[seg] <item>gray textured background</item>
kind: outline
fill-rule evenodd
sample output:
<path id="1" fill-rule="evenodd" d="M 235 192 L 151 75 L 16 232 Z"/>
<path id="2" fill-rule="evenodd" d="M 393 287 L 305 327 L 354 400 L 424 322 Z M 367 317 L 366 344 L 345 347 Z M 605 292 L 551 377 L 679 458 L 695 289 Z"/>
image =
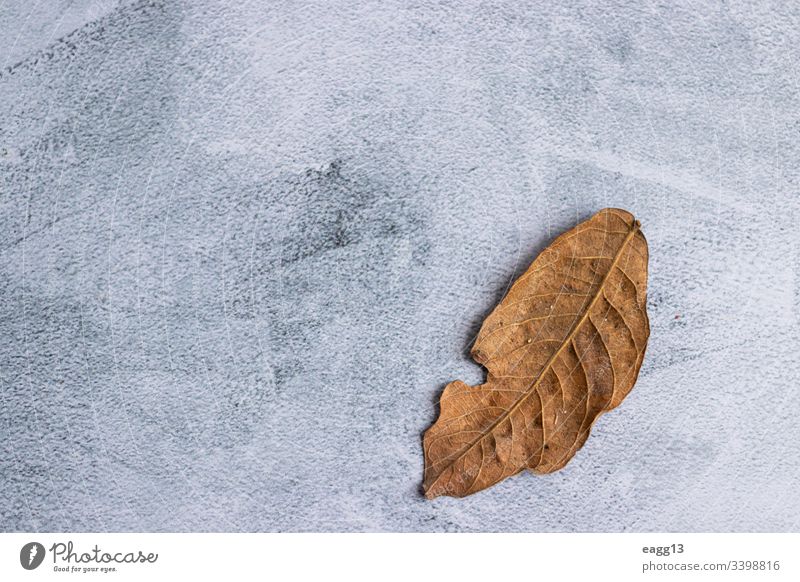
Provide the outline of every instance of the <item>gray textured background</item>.
<path id="1" fill-rule="evenodd" d="M 800 304 L 798 234 L 800 9 L 795 5 L 736 3 L 672 6 L 630 0 L 603 7 L 444 2 L 249 2 L 92 2 L 6 1 L 0 5 L 0 522 L 2 530 L 255 530 L 798 531 L 800 527 L 798 308 Z M 553 236 L 605 206 L 627 207 L 641 220 L 651 248 L 649 304 L 652 335 L 638 385 L 620 408 L 600 419 L 588 443 L 564 471 L 546 477 L 519 476 L 468 499 L 425 501 L 418 492 L 422 474 L 421 434 L 435 418 L 437 397 L 450 379 L 479 383 L 482 371 L 466 355 L 479 324 L 515 277 Z"/>

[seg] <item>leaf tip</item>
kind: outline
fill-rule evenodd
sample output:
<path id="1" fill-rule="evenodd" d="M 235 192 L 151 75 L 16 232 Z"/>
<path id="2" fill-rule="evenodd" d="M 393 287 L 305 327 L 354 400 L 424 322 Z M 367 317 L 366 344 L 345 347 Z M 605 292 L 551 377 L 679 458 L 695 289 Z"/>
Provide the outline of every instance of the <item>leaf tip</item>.
<path id="1" fill-rule="evenodd" d="M 433 500 L 440 495 L 435 492 L 434 488 L 424 483 L 422 488 L 424 496 L 428 500 Z"/>

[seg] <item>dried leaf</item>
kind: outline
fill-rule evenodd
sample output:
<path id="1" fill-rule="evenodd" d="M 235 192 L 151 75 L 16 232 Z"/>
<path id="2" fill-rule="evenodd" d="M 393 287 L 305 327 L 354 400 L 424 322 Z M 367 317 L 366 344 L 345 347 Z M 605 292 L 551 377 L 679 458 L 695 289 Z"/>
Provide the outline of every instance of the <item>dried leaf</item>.
<path id="1" fill-rule="evenodd" d="M 484 322 L 472 350 L 473 359 L 488 369 L 486 384 L 474 387 L 457 380 L 447 385 L 441 397 L 439 418 L 424 435 L 425 473 L 423 488 L 428 499 L 443 495 L 461 497 L 480 491 L 526 469 L 542 475 L 564 467 L 586 440 L 597 416 L 618 406 L 633 387 L 639 372 L 649 335 L 646 301 L 648 248 L 639 224 L 629 212 L 617 209 L 605 209 L 559 237 L 541 253 Z"/>

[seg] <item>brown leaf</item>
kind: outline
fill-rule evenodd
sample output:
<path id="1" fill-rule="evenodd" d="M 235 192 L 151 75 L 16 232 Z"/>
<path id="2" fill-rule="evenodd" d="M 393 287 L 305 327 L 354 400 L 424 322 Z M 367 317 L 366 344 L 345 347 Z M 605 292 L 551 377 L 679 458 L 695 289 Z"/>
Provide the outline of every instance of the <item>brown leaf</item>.
<path id="1" fill-rule="evenodd" d="M 633 387 L 639 372 L 649 335 L 646 301 L 648 248 L 638 220 L 622 209 L 605 209 L 559 237 L 541 253 L 484 322 L 472 350 L 473 359 L 488 369 L 487 382 L 474 388 L 458 380 L 447 385 L 441 397 L 439 418 L 424 435 L 425 473 L 423 488 L 428 499 L 443 495 L 461 497 L 480 491 L 528 468 L 539 475 L 562 469 L 586 440 L 597 416 L 618 406 Z"/>

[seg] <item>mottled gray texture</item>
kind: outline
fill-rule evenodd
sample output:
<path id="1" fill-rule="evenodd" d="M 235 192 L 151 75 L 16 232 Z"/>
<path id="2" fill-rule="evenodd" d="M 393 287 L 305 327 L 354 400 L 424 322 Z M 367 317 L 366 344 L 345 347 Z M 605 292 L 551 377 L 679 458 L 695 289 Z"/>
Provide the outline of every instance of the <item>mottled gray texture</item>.
<path id="1" fill-rule="evenodd" d="M 250 2 L 17 2 L 0 7 L 0 334 L 0 527 L 4 530 L 735 531 L 800 530 L 798 309 L 800 305 L 798 234 L 800 9 L 794 4 L 667 5 L 626 1 L 611 6 L 434 2 Z M 509 285 L 553 236 L 605 206 L 626 207 L 641 219 L 651 250 L 649 302 L 652 336 L 638 384 L 622 406 L 600 419 L 588 443 L 563 471 L 542 478 L 524 474 L 464 500 L 421 498 L 421 434 L 435 418 L 437 397 L 450 379 L 479 383 L 482 372 L 466 355 L 478 326 Z"/>

